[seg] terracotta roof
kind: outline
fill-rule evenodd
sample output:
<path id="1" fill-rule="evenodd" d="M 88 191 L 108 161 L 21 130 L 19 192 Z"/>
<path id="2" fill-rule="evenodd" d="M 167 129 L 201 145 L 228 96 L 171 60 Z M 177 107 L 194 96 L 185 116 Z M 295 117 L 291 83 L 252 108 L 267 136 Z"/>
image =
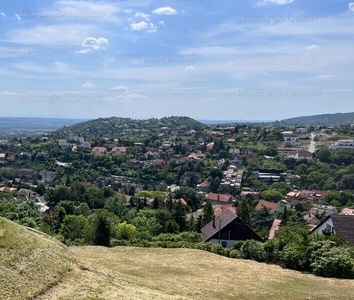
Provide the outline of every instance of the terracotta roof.
<path id="1" fill-rule="evenodd" d="M 232 211 L 232 212 L 236 214 L 236 209 L 233 205 L 229 204 L 220 204 L 222 205 L 218 205 L 214 206 L 214 214 L 217 215 L 221 214 L 224 211 L 228 209 Z"/>
<path id="2" fill-rule="evenodd" d="M 237 198 L 229 194 L 222 194 L 212 193 L 212 192 L 208 194 L 206 198 L 210 200 L 211 201 L 217 201 L 224 202 L 226 203 L 230 201 L 230 197 L 232 201 L 233 200 L 237 200 L 235 199 Z"/>
<path id="3" fill-rule="evenodd" d="M 299 157 L 313 157 L 313 153 L 312 153 L 308 151 L 298 151 L 297 154 Z"/>
<path id="4" fill-rule="evenodd" d="M 177 199 L 172 199 L 172 202 L 176 203 L 174 202 L 180 202 L 182 205 L 187 206 L 188 206 L 188 205 L 185 199 L 181 198 Z"/>
<path id="5" fill-rule="evenodd" d="M 264 200 L 260 200 L 255 208 L 256 211 L 260 211 L 261 210 L 265 207 L 268 209 L 270 214 L 273 214 L 278 205 L 278 203 L 276 203 Z"/>
<path id="6" fill-rule="evenodd" d="M 200 184 L 198 185 L 201 187 L 209 187 L 210 185 L 208 181 L 205 181 Z"/>
<path id="7" fill-rule="evenodd" d="M 340 213 L 339 215 L 354 215 L 354 209 L 350 208 L 344 208 Z"/>
<path id="8" fill-rule="evenodd" d="M 268 238 L 269 240 L 274 238 L 275 234 L 275 232 L 279 229 L 281 221 L 281 219 L 274 219 L 272 226 L 270 230 Z"/>

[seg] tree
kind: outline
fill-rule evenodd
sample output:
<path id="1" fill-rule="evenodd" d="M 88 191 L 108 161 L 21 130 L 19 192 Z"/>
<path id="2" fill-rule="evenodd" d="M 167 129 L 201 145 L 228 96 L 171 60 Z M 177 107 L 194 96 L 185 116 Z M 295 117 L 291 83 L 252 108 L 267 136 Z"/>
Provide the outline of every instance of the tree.
<path id="1" fill-rule="evenodd" d="M 128 211 L 127 204 L 124 195 L 116 193 L 114 196 L 110 197 L 105 200 L 104 208 L 108 211 L 114 214 L 118 217 L 123 221 Z"/>
<path id="2" fill-rule="evenodd" d="M 119 223 L 116 228 L 116 238 L 119 239 L 125 240 L 129 240 L 133 239 L 136 235 L 137 234 L 137 230 L 135 226 L 131 224 L 127 224 L 127 223 L 125 220 L 123 223 Z"/>
<path id="3" fill-rule="evenodd" d="M 90 220 L 91 222 L 90 226 L 91 231 L 89 237 L 90 238 L 91 236 L 92 240 L 92 243 L 95 245 L 107 246 L 107 248 L 110 244 L 111 232 L 111 226 L 108 214 L 108 211 L 103 209 L 98 209 L 92 215 Z"/>
<path id="4" fill-rule="evenodd" d="M 61 225 L 59 233 L 63 236 L 66 242 L 66 243 L 71 244 L 71 242 L 74 242 L 83 238 L 84 236 L 84 230 L 88 224 L 87 220 L 84 216 L 80 215 L 79 216 L 73 215 L 66 215 Z"/>
<path id="5" fill-rule="evenodd" d="M 202 220 L 202 227 L 209 223 L 213 218 L 214 216 L 214 212 L 212 204 L 210 200 L 208 199 L 207 199 L 204 206 L 203 211 L 204 212 Z"/>
<path id="6" fill-rule="evenodd" d="M 327 148 L 323 148 L 319 150 L 318 150 L 316 154 L 316 157 L 322 162 L 326 163 L 330 163 L 331 161 L 331 150 Z"/>
<path id="7" fill-rule="evenodd" d="M 262 193 L 262 198 L 268 201 L 277 202 L 278 202 L 283 199 L 283 195 L 279 192 L 274 190 L 267 190 L 263 192 Z"/>

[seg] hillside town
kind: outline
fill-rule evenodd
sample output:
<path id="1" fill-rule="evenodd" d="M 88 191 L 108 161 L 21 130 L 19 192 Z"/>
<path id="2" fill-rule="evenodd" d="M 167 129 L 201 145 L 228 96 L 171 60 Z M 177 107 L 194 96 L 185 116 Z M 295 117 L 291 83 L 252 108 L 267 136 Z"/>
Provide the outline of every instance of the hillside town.
<path id="1" fill-rule="evenodd" d="M 170 117 L 161 119 L 139 120 L 112 118 L 95 120 L 64 128 L 38 136 L 2 140 L 0 145 L 1 183 L 0 214 L 24 225 L 39 229 L 57 237 L 69 245 L 90 243 L 84 229 L 90 218 L 98 212 L 112 214 L 116 228 L 107 245 L 138 245 L 151 242 L 162 234 L 178 234 L 193 232 L 199 235 L 198 241 L 232 250 L 242 241 L 269 242 L 277 236 L 277 231 L 290 224 L 299 224 L 306 227 L 308 233 L 326 236 L 341 235 L 350 245 L 354 245 L 354 225 L 354 148 L 354 127 L 349 125 L 336 128 L 308 127 L 278 127 L 235 124 L 208 126 L 186 117 Z"/>

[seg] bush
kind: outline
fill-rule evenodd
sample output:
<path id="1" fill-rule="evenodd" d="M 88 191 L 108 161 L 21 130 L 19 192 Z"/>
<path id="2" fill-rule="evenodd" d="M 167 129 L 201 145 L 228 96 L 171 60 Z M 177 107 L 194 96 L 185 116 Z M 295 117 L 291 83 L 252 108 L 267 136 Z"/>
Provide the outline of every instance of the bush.
<path id="1" fill-rule="evenodd" d="M 324 252 L 322 248 L 316 252 L 321 252 L 321 255 L 314 255 L 314 260 L 310 266 L 314 274 L 325 277 L 352 278 L 354 278 L 354 264 L 350 249 L 347 247 L 336 247 L 338 246 L 332 248 L 325 252 Z"/>
<path id="2" fill-rule="evenodd" d="M 131 245 L 129 241 L 125 240 L 115 239 L 111 239 L 111 244 L 109 245 L 113 247 L 116 246 L 129 246 Z"/>
<path id="3" fill-rule="evenodd" d="M 231 249 L 238 250 L 240 250 L 245 242 L 246 241 L 237 241 L 232 247 Z"/>
<path id="4" fill-rule="evenodd" d="M 230 258 L 242 259 L 244 258 L 242 252 L 238 250 L 230 250 L 229 255 Z"/>
<path id="5" fill-rule="evenodd" d="M 214 245 L 210 242 L 200 242 L 202 243 L 198 243 L 196 246 L 196 249 L 202 250 L 206 251 L 211 252 L 211 250 L 213 246 Z"/>
<path id="6" fill-rule="evenodd" d="M 225 255 L 225 249 L 227 249 L 222 246 L 218 244 L 213 244 L 211 248 L 211 252 L 217 254 L 221 255 Z"/>
<path id="7" fill-rule="evenodd" d="M 260 262 L 265 262 L 267 257 L 267 254 L 263 247 L 263 245 L 259 242 L 252 240 L 249 240 L 245 241 L 240 250 L 243 255 L 244 258 L 254 260 Z"/>

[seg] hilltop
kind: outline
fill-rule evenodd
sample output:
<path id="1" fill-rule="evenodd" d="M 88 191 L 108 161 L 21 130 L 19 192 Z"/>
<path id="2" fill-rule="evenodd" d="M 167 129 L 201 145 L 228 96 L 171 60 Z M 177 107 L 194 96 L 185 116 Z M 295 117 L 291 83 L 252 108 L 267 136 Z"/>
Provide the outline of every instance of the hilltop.
<path id="1" fill-rule="evenodd" d="M 354 112 L 350 112 L 348 113 L 321 114 L 317 115 L 305 116 L 290 118 L 282 120 L 274 123 L 275 125 L 296 126 L 336 126 L 352 124 L 354 123 Z"/>
<path id="2" fill-rule="evenodd" d="M 167 127 L 167 129 L 172 129 L 183 126 L 187 129 L 199 129 L 207 126 L 191 118 L 187 117 L 171 116 L 173 117 L 166 117 L 159 119 L 155 118 L 144 120 L 139 120 L 128 118 L 113 117 L 107 118 L 101 118 L 84 122 L 70 126 L 63 127 L 52 133 L 52 137 L 59 137 L 66 136 L 69 132 L 73 134 L 89 137 L 109 137 L 116 136 L 123 133 L 135 133 L 154 132 L 159 133 L 162 127 Z"/>
<path id="3" fill-rule="evenodd" d="M 0 299 L 34 299 L 41 300 L 97 299 L 237 299 L 322 299 L 354 299 L 354 281 L 316 277 L 312 275 L 284 269 L 278 266 L 258 263 L 253 261 L 228 258 L 200 250 L 178 248 L 174 249 L 152 248 L 118 247 L 108 248 L 96 246 L 73 247 L 68 250 L 44 236 L 29 231 L 23 227 L 0 217 Z M 79 268 L 75 262 L 80 260 L 85 267 Z"/>

